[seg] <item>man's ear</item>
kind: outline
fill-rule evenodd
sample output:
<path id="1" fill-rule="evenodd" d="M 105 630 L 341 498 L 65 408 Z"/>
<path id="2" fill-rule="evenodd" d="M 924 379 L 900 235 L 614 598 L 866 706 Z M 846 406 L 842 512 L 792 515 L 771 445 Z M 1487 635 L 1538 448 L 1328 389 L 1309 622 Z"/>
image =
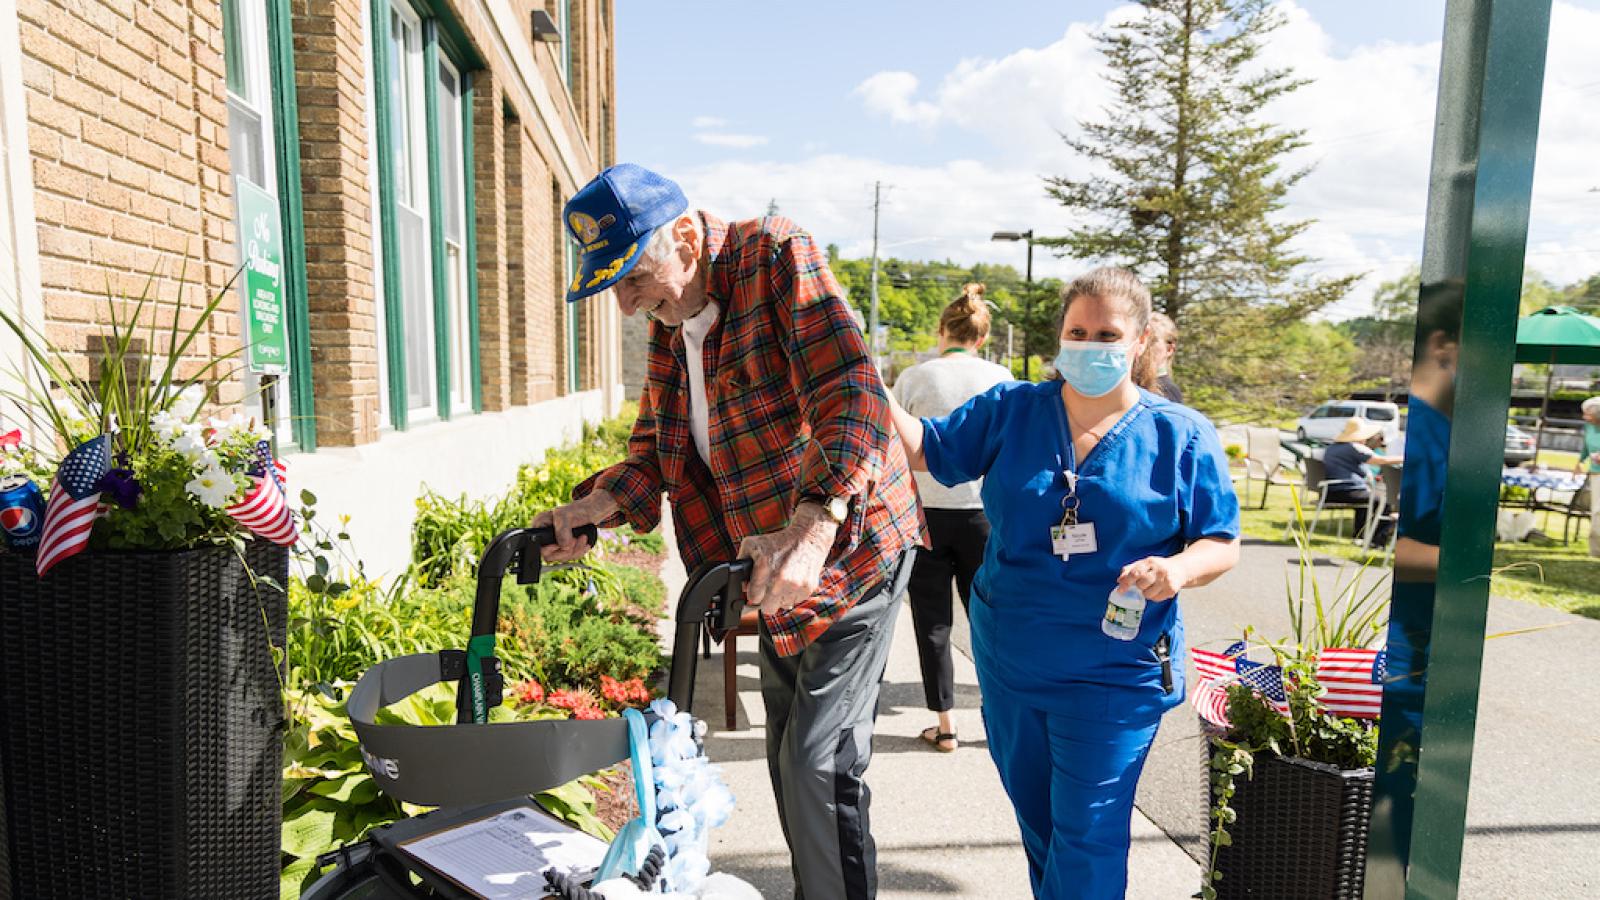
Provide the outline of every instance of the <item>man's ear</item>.
<path id="1" fill-rule="evenodd" d="M 680 249 L 688 250 L 688 260 L 697 260 L 701 252 L 701 237 L 699 231 L 694 226 L 692 218 L 686 214 L 678 218 L 671 229 L 674 237 L 680 244 Z"/>

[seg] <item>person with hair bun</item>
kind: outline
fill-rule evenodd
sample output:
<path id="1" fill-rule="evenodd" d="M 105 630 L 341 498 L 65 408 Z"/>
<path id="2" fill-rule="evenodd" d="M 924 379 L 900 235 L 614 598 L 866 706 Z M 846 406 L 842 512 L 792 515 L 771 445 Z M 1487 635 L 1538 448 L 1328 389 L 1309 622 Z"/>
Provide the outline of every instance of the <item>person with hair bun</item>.
<path id="1" fill-rule="evenodd" d="M 1145 350 L 1134 365 L 1134 380 L 1137 385 L 1174 403 L 1184 403 L 1184 397 L 1182 390 L 1171 377 L 1171 369 L 1177 346 L 1178 332 L 1175 322 L 1168 316 L 1158 311 L 1152 311 L 1149 321 L 1150 338 Z"/>
<path id="2" fill-rule="evenodd" d="M 891 413 L 911 464 L 948 486 L 982 478 L 981 499 L 992 530 L 972 591 L 969 615 L 988 746 L 1018 819 L 1035 897 L 1113 900 L 1126 893 L 1131 820 L 1136 786 L 1163 713 L 1184 699 L 1184 630 L 1176 598 L 1185 589 L 1210 583 L 1238 563 L 1241 514 L 1217 431 L 1201 414 L 1139 388 L 1129 374 L 1150 338 L 1151 297 L 1135 275 L 1123 269 L 1101 267 L 1075 280 L 1063 291 L 1057 381 L 1000 384 L 943 417 L 919 418 L 891 401 Z"/>
<path id="3" fill-rule="evenodd" d="M 916 472 L 916 482 L 928 524 L 931 546 L 918 550 L 908 588 L 927 707 L 938 716 L 937 724 L 922 731 L 921 739 L 945 753 L 956 750 L 958 742 L 950 711 L 954 708 L 954 685 L 949 636 L 953 625 L 952 581 L 964 610 L 968 607 L 972 579 L 981 563 L 990 529 L 980 496 L 981 480 L 945 487 L 925 472 Z M 938 331 L 937 357 L 904 370 L 892 388 L 898 403 L 917 416 L 942 417 L 986 390 L 1013 379 L 1009 370 L 976 356 L 990 333 L 990 317 L 982 283 L 971 283 L 942 311 Z"/>

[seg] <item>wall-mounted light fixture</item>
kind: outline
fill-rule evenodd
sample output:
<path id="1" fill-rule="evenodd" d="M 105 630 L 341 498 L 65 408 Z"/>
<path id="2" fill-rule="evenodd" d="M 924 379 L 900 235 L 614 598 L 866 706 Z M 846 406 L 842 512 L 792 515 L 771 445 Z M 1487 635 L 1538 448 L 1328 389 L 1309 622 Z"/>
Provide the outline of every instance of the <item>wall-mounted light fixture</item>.
<path id="1" fill-rule="evenodd" d="M 546 10 L 536 9 L 531 12 L 532 34 L 535 42 L 558 42 L 562 40 L 561 31 L 554 20 Z"/>

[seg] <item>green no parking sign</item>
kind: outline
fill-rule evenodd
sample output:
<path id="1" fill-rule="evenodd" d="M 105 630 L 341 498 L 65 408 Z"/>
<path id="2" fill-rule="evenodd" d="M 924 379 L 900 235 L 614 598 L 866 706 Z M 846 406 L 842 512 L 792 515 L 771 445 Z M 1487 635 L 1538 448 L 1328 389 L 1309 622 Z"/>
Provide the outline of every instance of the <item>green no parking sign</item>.
<path id="1" fill-rule="evenodd" d="M 289 353 L 282 273 L 283 247 L 277 198 L 241 177 L 236 179 L 241 234 L 239 238 L 244 268 L 242 276 L 248 364 L 251 370 L 260 373 L 282 374 L 288 370 Z"/>

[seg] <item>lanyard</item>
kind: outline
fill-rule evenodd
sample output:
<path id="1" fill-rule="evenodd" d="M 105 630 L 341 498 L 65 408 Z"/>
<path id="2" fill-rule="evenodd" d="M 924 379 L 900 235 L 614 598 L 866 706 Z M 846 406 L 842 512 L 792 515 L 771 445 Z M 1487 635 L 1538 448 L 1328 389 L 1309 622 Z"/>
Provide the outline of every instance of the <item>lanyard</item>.
<path id="1" fill-rule="evenodd" d="M 1066 493 L 1062 501 L 1063 515 L 1062 525 L 1077 525 L 1077 514 L 1079 503 L 1076 488 L 1079 476 L 1076 470 L 1077 464 L 1074 445 L 1071 438 L 1068 420 L 1064 405 L 1059 400 L 1054 404 L 1056 415 L 1056 422 L 1060 444 L 1057 454 L 1057 462 L 1060 467 L 1066 488 Z"/>

